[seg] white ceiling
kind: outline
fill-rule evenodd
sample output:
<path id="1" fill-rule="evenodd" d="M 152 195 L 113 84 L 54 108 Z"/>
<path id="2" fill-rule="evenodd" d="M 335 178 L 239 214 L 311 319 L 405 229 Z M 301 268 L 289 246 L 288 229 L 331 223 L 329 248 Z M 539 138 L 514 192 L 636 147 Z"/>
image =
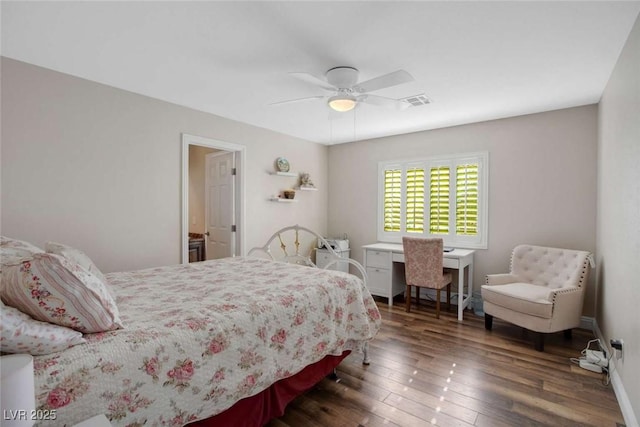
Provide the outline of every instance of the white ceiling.
<path id="1" fill-rule="evenodd" d="M 407 2 L 387 1 L 329 2 L 323 1 L 247 2 L 1 2 L 2 25 L 2 55 L 80 77 L 312 141 L 329 144 L 371 138 L 570 107 L 598 102 L 621 50 L 640 10 L 639 1 L 543 2 Z M 272 102 L 327 93 L 289 76 L 287 72 L 306 71 L 320 76 L 329 68 L 343 65 L 357 67 L 363 80 L 403 68 L 414 76 L 415 82 L 375 92 L 394 99 L 425 92 L 434 103 L 401 111 L 361 104 L 353 112 L 331 114 L 323 100 L 270 107 Z"/>

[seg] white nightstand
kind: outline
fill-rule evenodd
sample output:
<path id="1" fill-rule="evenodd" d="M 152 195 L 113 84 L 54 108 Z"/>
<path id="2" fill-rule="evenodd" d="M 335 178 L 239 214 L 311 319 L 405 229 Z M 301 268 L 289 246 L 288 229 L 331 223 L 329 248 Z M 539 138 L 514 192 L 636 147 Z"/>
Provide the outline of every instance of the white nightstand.
<path id="1" fill-rule="evenodd" d="M 330 261 L 334 260 L 333 255 L 326 249 L 320 249 L 316 248 L 316 264 L 318 268 L 324 269 L 328 265 Z M 338 271 L 349 272 L 349 262 L 338 262 L 330 267 L 329 269 Z M 337 255 L 342 258 L 349 258 L 350 253 L 350 249 L 343 250 L 335 249 Z"/>

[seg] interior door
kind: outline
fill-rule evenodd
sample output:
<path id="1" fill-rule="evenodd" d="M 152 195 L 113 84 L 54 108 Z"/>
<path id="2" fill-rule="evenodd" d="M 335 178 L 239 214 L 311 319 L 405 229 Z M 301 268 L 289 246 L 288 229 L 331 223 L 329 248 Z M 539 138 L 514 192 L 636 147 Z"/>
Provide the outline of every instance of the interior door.
<path id="1" fill-rule="evenodd" d="M 235 256 L 235 152 L 229 152 L 206 154 L 205 163 L 206 176 L 205 181 L 205 211 L 206 225 L 205 240 L 206 260 Z"/>

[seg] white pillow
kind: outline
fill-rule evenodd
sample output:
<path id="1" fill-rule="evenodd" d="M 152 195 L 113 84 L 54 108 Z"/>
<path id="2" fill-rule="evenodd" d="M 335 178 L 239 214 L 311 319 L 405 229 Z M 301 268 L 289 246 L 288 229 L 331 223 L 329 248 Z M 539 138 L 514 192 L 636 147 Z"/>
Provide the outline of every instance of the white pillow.
<path id="1" fill-rule="evenodd" d="M 0 352 L 5 353 L 28 353 L 32 355 L 43 355 L 61 351 L 78 344 L 86 343 L 81 333 L 68 328 L 36 320 L 15 308 L 6 306 L 0 302 L 0 308 L 2 320 L 0 327 Z"/>
<path id="2" fill-rule="evenodd" d="M 86 254 L 82 251 L 73 247 L 59 243 L 49 241 L 45 243 L 45 252 L 62 256 L 71 261 L 76 263 L 86 270 L 91 273 L 103 282 L 107 288 L 111 296 L 113 297 L 113 293 L 107 280 L 104 275 Z"/>
<path id="3" fill-rule="evenodd" d="M 103 282 L 77 264 L 61 256 L 47 253 L 40 253 L 12 264 L 5 264 L 2 273 L 3 288 L 2 299 L 6 304 L 14 307 L 38 320 L 68 327 L 84 333 L 92 333 L 117 329 L 122 327 L 117 307 Z"/>

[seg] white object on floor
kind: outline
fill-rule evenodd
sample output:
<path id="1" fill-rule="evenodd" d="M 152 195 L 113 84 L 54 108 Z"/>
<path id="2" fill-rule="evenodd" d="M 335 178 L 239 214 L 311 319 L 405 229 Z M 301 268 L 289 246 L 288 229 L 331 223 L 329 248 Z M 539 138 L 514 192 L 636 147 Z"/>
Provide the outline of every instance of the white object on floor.
<path id="1" fill-rule="evenodd" d="M 33 360 L 32 356 L 28 354 L 13 354 L 0 357 L 0 363 L 1 371 L 0 375 L 1 395 L 2 425 L 7 427 L 14 426 L 32 426 L 35 422 L 35 398 Z"/>
<path id="2" fill-rule="evenodd" d="M 78 424 L 74 425 L 74 427 L 112 427 L 110 422 L 103 413 L 81 422 Z"/>

